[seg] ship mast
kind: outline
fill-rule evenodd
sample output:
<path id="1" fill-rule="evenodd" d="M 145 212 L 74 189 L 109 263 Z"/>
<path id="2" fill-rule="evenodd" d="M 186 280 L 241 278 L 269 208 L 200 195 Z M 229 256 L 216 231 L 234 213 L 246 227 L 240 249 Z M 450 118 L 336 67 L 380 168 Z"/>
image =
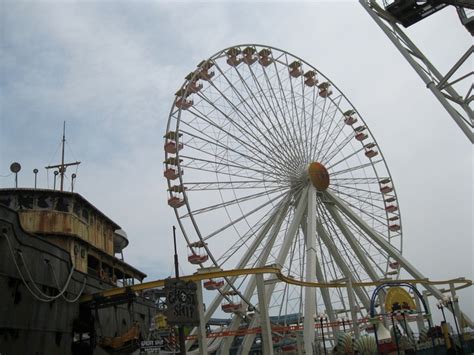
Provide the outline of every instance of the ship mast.
<path id="1" fill-rule="evenodd" d="M 70 163 L 65 163 L 65 141 L 66 143 L 65 134 L 65 127 L 66 125 L 64 120 L 63 125 L 63 133 L 61 145 L 62 145 L 61 163 L 56 165 L 50 165 L 45 167 L 45 169 L 56 169 L 57 167 L 60 177 L 60 191 L 63 191 L 64 185 L 64 177 L 66 169 L 66 167 L 76 165 L 78 165 L 82 162 L 78 161 Z"/>

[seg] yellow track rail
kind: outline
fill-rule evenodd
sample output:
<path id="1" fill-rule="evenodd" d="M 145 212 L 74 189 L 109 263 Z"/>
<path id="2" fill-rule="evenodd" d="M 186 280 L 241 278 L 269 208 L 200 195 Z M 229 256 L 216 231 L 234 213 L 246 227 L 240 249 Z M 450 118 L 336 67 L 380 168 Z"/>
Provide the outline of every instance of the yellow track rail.
<path id="1" fill-rule="evenodd" d="M 299 286 L 323 288 L 338 288 L 347 287 L 347 284 L 343 282 L 335 283 L 337 282 L 326 283 L 310 282 L 298 280 L 281 274 L 281 270 L 278 266 L 272 265 L 259 268 L 237 269 L 221 271 L 213 271 L 202 273 L 198 273 L 181 277 L 180 279 L 186 281 L 199 281 L 207 279 L 258 274 L 274 274 L 282 282 Z M 95 294 L 82 296 L 79 300 L 81 303 L 90 301 L 97 297 L 109 297 L 130 292 L 137 292 L 145 290 L 164 286 L 165 279 L 152 281 L 124 287 L 115 288 L 95 293 Z M 464 278 L 458 278 L 441 281 L 431 281 L 428 279 L 384 280 L 373 282 L 355 282 L 351 284 L 355 287 L 360 286 L 377 286 L 386 283 L 401 283 L 439 285 L 462 284 L 455 289 L 459 289 L 472 286 L 472 281 Z"/>

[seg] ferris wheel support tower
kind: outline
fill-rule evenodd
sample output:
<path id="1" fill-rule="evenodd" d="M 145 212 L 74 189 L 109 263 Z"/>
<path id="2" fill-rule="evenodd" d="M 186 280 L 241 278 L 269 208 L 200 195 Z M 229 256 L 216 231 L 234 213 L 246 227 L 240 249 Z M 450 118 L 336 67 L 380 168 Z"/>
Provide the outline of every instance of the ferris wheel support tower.
<path id="1" fill-rule="evenodd" d="M 474 9 L 474 3 L 464 0 L 451 1 L 429 0 L 425 1 L 405 0 L 390 1 L 390 5 L 384 0 L 384 7 L 380 6 L 375 0 L 358 0 L 413 68 L 438 100 L 472 143 L 474 143 L 474 113 L 470 106 L 474 99 L 473 87 L 472 82 L 465 96 L 458 93 L 459 84 L 472 78 L 474 71 L 461 75 L 459 68 L 474 54 L 474 45 L 470 46 L 467 50 L 444 76 L 440 72 L 411 40 L 398 24 L 407 27 L 429 16 L 435 12 L 449 5 L 456 5 L 461 22 L 472 35 L 474 35 L 474 15 L 469 16 L 465 9 Z"/>

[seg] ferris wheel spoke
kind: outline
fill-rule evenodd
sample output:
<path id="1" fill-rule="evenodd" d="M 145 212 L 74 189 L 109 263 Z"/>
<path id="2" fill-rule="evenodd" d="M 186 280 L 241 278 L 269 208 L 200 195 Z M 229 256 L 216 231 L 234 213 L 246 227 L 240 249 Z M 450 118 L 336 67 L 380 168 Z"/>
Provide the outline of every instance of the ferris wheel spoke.
<path id="1" fill-rule="evenodd" d="M 264 176 L 270 174 L 274 174 L 273 172 L 269 172 L 262 170 L 257 169 L 246 166 L 227 163 L 219 163 L 215 161 L 202 158 L 199 158 L 186 155 L 182 155 L 179 157 L 186 161 L 186 164 L 182 164 L 183 167 L 191 168 L 193 167 L 199 170 L 203 170 L 207 167 L 219 167 L 219 169 L 216 169 L 217 173 L 221 173 L 223 169 L 230 168 L 236 168 L 238 172 L 247 171 L 263 175 Z M 194 167 L 191 163 L 195 163 Z M 199 162 L 202 165 L 198 165 Z"/>
<path id="2" fill-rule="evenodd" d="M 195 116 L 200 118 L 212 126 L 223 132 L 223 134 L 231 138 L 238 143 L 243 147 L 245 147 L 246 151 L 254 153 L 257 152 L 263 156 L 271 158 L 267 153 L 260 149 L 254 144 L 250 141 L 244 140 L 240 137 L 243 137 L 248 138 L 248 135 L 244 135 L 248 132 L 244 129 L 243 129 L 241 125 L 236 124 L 234 120 L 233 120 L 213 103 L 206 98 L 207 102 L 211 105 L 223 116 L 236 128 L 241 135 L 239 138 L 235 135 L 230 133 L 230 130 L 223 126 L 215 123 L 203 117 L 206 115 L 195 108 L 188 110 L 188 111 L 192 112 Z M 205 97 L 202 94 L 199 95 L 203 98 Z"/>
<path id="3" fill-rule="evenodd" d="M 194 166 L 186 164 L 181 164 L 181 167 L 186 169 L 193 170 L 200 172 L 213 173 L 213 174 L 218 176 L 222 175 L 223 177 L 228 178 L 230 172 L 226 171 L 216 171 L 210 168 L 207 168 L 204 164 L 199 166 Z M 260 178 L 261 180 L 261 175 L 256 173 L 255 172 L 253 176 L 246 175 L 242 175 L 234 172 L 232 174 L 233 177 L 247 179 L 250 181 L 252 180 L 259 181 Z M 208 166 L 211 164 L 207 164 Z M 280 185 L 284 185 L 283 183 Z M 187 184 L 187 182 L 184 183 Z"/>
<path id="4" fill-rule="evenodd" d="M 252 90 L 238 69 L 239 68 L 235 68 L 236 71 L 244 87 L 251 102 L 255 104 L 260 110 L 262 114 L 266 117 L 266 121 L 262 119 L 260 115 L 255 113 L 255 117 L 257 117 L 260 122 L 274 139 L 274 146 L 278 147 L 278 151 L 283 151 L 282 157 L 283 155 L 288 159 L 294 159 L 298 157 L 288 148 L 290 148 L 287 143 L 290 137 L 282 135 L 285 133 L 277 116 L 272 107 L 271 108 L 274 118 L 274 119 L 268 114 L 266 108 L 263 107 L 259 100 L 257 100 Z M 280 127 L 276 127 L 273 122 L 275 119 Z M 269 122 L 270 126 L 269 128 L 265 122 Z M 244 99 L 244 103 L 249 101 Z M 259 85 L 259 89 L 261 93 L 261 88 Z"/>
<path id="5" fill-rule="evenodd" d="M 328 167 L 328 169 L 332 169 L 333 168 L 339 164 L 346 161 L 351 158 L 358 155 L 358 154 L 364 150 L 364 147 L 362 147 L 360 148 L 355 150 L 350 154 L 345 156 L 341 159 L 335 163 Z M 333 173 L 334 175 L 337 173 Z"/>
<path id="6" fill-rule="evenodd" d="M 374 177 L 354 178 L 355 177 L 347 178 L 331 178 L 332 184 L 334 185 L 343 186 L 350 185 L 348 186 L 355 185 L 360 185 L 358 184 L 367 185 L 376 184 L 378 185 L 380 180 L 388 179 L 388 177 L 383 176 L 381 177 Z"/>
<path id="7" fill-rule="evenodd" d="M 320 161 L 325 162 L 328 155 L 334 154 L 333 153 L 335 149 L 337 152 L 342 151 L 336 147 L 338 147 L 338 145 L 332 150 L 344 128 L 345 124 L 343 120 L 342 120 L 338 123 L 337 123 L 334 129 L 340 128 L 337 132 L 336 136 L 331 139 L 332 143 L 327 148 L 325 153 L 323 154 L 319 160 Z M 347 137 L 353 138 L 351 136 L 347 136 L 343 139 L 342 140 L 342 144 L 345 144 L 346 140 L 350 140 Z"/>
<path id="8" fill-rule="evenodd" d="M 247 110 L 247 114 L 242 116 L 246 118 L 246 122 L 253 127 L 260 133 L 260 137 L 265 139 L 268 144 L 284 156 L 288 154 L 288 150 L 282 149 L 277 138 L 274 136 L 273 132 L 276 131 L 271 119 L 267 116 L 268 121 L 272 124 L 273 128 L 271 130 L 261 118 L 260 115 L 255 112 L 245 98 L 241 95 L 239 91 L 225 75 L 224 76 L 228 84 L 239 99 L 241 105 Z M 251 117 L 256 118 L 264 127 L 266 132 L 262 132 L 258 125 L 254 124 L 252 120 L 247 118 L 247 115 Z M 237 67 L 234 67 L 235 71 L 237 71 L 239 78 L 244 82 L 240 73 Z M 223 72 L 219 65 L 216 64 L 216 68 L 223 74 Z M 249 95 L 253 100 L 253 95 L 249 91 Z M 246 88 L 248 92 L 248 84 Z"/>
<path id="9" fill-rule="evenodd" d="M 186 186 L 188 191 L 205 191 L 216 190 L 239 189 L 254 189 L 271 188 L 275 188 L 281 186 L 289 186 L 277 180 L 241 180 L 235 181 L 229 180 L 231 181 L 216 181 L 186 182 Z"/>
<path id="10" fill-rule="evenodd" d="M 362 193 L 365 194 L 366 198 L 370 198 L 373 201 L 384 202 L 384 199 L 380 197 L 380 193 L 377 191 L 372 191 L 374 190 L 359 188 L 354 186 L 346 185 L 333 184 L 331 185 L 338 188 L 333 190 L 337 191 L 341 191 L 346 190 L 354 191 L 358 193 Z M 358 197 L 363 197 L 359 195 L 358 195 Z M 380 205 L 376 207 L 380 208 Z"/>
<path id="11" fill-rule="evenodd" d="M 303 104 L 303 108 L 301 114 L 299 113 L 298 106 L 296 102 L 295 90 L 294 89 L 293 82 L 292 78 L 289 78 L 290 93 L 292 105 L 291 105 L 294 109 L 291 122 L 293 123 L 295 120 L 298 127 L 298 133 L 297 137 L 301 137 L 299 141 L 303 155 L 308 160 L 308 152 L 305 146 L 304 141 L 304 137 L 302 128 L 300 122 L 301 120 L 305 121 L 304 110 L 304 101 Z M 288 59 L 285 55 L 286 65 L 289 66 Z M 281 82 L 279 75 L 277 74 L 280 82 Z M 290 111 L 289 109 L 288 107 L 288 111 Z M 303 95 L 304 99 L 304 92 Z M 301 78 L 300 81 L 301 84 Z M 304 84 L 303 87 L 304 89 Z"/>
<path id="12" fill-rule="evenodd" d="M 255 84 L 259 94 L 264 100 L 271 111 L 273 115 L 274 119 L 278 124 L 281 132 L 284 137 L 281 138 L 287 148 L 289 152 L 294 152 L 295 156 L 294 159 L 300 159 L 301 157 L 297 151 L 293 151 L 289 145 L 285 142 L 291 142 L 292 137 L 287 126 L 285 129 L 281 124 L 278 113 L 275 111 L 275 107 L 270 101 L 270 100 L 265 93 L 256 75 L 251 66 L 249 66 L 249 70 L 254 83 Z M 273 90 L 272 86 L 270 84 L 270 93 L 273 95 L 271 96 L 272 102 L 276 97 Z M 276 104 L 283 118 L 284 116 L 280 106 L 277 99 Z M 265 70 L 263 70 L 263 74 L 268 82 L 268 77 L 266 74 Z M 268 119 L 272 120 L 269 116 Z M 265 112 L 265 108 L 262 110 Z"/>
<path id="13" fill-rule="evenodd" d="M 268 92 L 270 93 L 270 97 L 265 96 L 265 92 L 251 67 L 250 66 L 250 71 L 253 79 L 258 88 L 260 93 L 267 103 L 280 127 L 285 136 L 287 142 L 291 142 L 287 146 L 290 151 L 294 151 L 295 155 L 295 159 L 301 160 L 303 156 L 301 150 L 294 150 L 295 146 L 290 144 L 294 141 L 295 134 L 291 132 L 284 112 L 279 101 L 287 103 L 281 99 L 283 98 L 278 98 L 274 91 L 273 86 L 268 76 L 266 69 L 263 69 L 263 73 L 262 76 L 264 77 Z M 278 110 L 285 125 L 285 127 L 281 124 L 279 116 L 276 110 Z M 276 73 L 277 74 L 279 70 L 275 67 Z M 277 76 L 278 80 L 280 78 Z"/>
<path id="14" fill-rule="evenodd" d="M 246 137 L 251 136 L 255 141 L 259 141 L 263 139 L 273 147 L 276 148 L 273 143 L 267 139 L 265 134 L 259 130 L 258 126 L 254 125 L 252 121 L 220 90 L 211 82 L 211 84 L 217 92 L 221 95 L 237 114 L 248 126 L 256 129 L 260 133 L 260 137 L 253 134 L 253 131 L 244 130 L 246 133 Z M 237 125 L 235 120 L 231 120 L 232 124 L 238 128 L 239 130 L 243 130 L 245 128 L 241 125 Z M 219 111 L 223 114 L 230 120 L 230 116 L 226 115 L 223 111 Z M 228 81 L 229 84 L 234 91 L 236 91 L 232 84 Z M 219 70 L 221 68 L 217 67 Z"/>
<path id="15" fill-rule="evenodd" d="M 277 200 L 280 196 L 276 196 L 278 197 L 266 203 L 259 206 L 255 209 L 251 211 L 247 214 L 239 218 L 212 232 L 202 239 L 206 241 L 217 235 L 219 233 L 226 229 L 231 227 L 238 223 L 243 219 L 248 217 L 252 214 L 256 212 L 260 209 Z M 233 245 L 236 246 L 240 243 L 240 246 L 245 245 L 246 243 L 243 238 L 239 238 L 237 242 Z M 221 262 L 220 261 L 220 266 L 224 264 L 234 253 L 233 253 L 227 257 L 223 258 Z M 254 232 L 251 227 L 248 232 L 250 233 L 250 238 Z M 223 256 L 228 255 L 228 251 L 223 253 Z M 260 220 L 262 220 L 271 212 L 269 212 Z M 227 250 L 235 250 L 232 247 Z M 236 247 L 235 251 L 237 251 Z"/>
<path id="16" fill-rule="evenodd" d="M 313 143 L 311 149 L 311 155 L 312 153 L 311 160 L 314 161 L 317 153 L 317 147 L 319 140 L 319 138 L 321 133 L 321 129 L 325 122 L 326 115 L 324 115 L 327 100 L 323 100 L 323 105 L 321 109 L 321 113 L 320 118 L 318 124 L 318 128 L 317 132 L 316 137 L 317 138 L 313 139 Z M 317 102 L 316 100 L 316 104 L 317 106 Z"/>
<path id="17" fill-rule="evenodd" d="M 365 196 L 361 196 L 359 193 L 355 193 L 350 191 L 346 192 L 333 188 L 332 191 L 336 193 L 354 207 L 366 211 L 370 215 L 377 216 L 380 218 L 379 222 L 385 226 L 386 224 L 386 210 L 375 203 L 377 201 L 373 199 L 372 200 L 371 195 L 367 194 Z M 379 201 L 382 203 L 384 201 Z"/>
<path id="18" fill-rule="evenodd" d="M 303 118 L 305 137 L 304 139 L 305 143 L 305 149 L 308 160 L 311 156 L 311 140 L 313 136 L 314 118 L 314 111 L 315 107 L 314 102 L 316 95 L 316 91 L 314 88 L 310 90 L 306 90 L 306 85 L 302 84 L 303 90 Z M 311 112 L 307 111 L 306 101 L 308 101 L 308 104 L 311 109 Z M 306 99 L 306 91 L 309 91 L 310 98 Z"/>
<path id="19" fill-rule="evenodd" d="M 220 153 L 212 153 L 191 145 L 187 145 L 188 150 L 191 149 L 203 154 L 200 155 L 196 154 L 192 156 L 200 156 L 200 159 L 193 157 L 187 154 L 193 154 L 189 150 L 186 155 L 181 156 L 188 158 L 190 163 L 198 161 L 203 162 L 207 164 L 211 164 L 221 169 L 225 167 L 229 168 L 230 167 L 237 168 L 241 170 L 250 170 L 251 168 L 258 169 L 263 169 L 266 167 L 262 163 L 250 160 L 251 161 L 245 161 L 240 164 L 239 158 L 229 157 L 228 154 Z M 204 155 L 213 160 L 204 159 Z M 262 173 L 264 170 L 256 170 L 254 171 Z"/>
<path id="20" fill-rule="evenodd" d="M 224 207 L 228 207 L 232 205 L 239 204 L 243 202 L 246 202 L 261 198 L 261 197 L 269 195 L 287 189 L 280 187 L 274 189 L 253 194 L 241 197 L 228 201 L 224 201 L 224 202 L 208 206 L 198 209 L 190 211 L 188 214 L 180 216 L 183 218 L 189 215 L 197 216 L 198 214 L 210 212 Z M 280 197 L 286 193 L 286 191 L 277 196 Z"/>
<path id="21" fill-rule="evenodd" d="M 353 196 L 349 194 L 343 193 L 339 191 L 337 191 L 338 196 L 342 198 L 342 196 L 347 196 L 346 199 L 343 199 L 350 207 L 355 209 L 370 219 L 372 219 L 380 224 L 380 226 L 386 227 L 386 220 L 384 219 L 384 215 L 385 211 L 379 211 L 383 213 L 384 214 L 378 215 L 368 213 L 365 209 L 359 206 L 357 206 L 353 203 L 349 202 L 347 198 L 349 198 L 358 202 L 362 202 L 364 200 L 357 199 Z M 374 205 L 369 205 L 372 206 Z"/>
<path id="22" fill-rule="evenodd" d="M 236 128 L 237 128 L 240 135 L 239 137 L 231 133 L 229 129 L 222 125 L 220 125 L 206 118 L 205 119 L 205 114 L 194 107 L 188 111 L 198 118 L 220 131 L 227 137 L 232 138 L 236 142 L 240 144 L 240 146 L 245 148 L 245 151 L 251 152 L 254 154 L 256 152 L 270 160 L 273 158 L 265 151 L 259 149 L 257 145 L 253 142 L 246 140 L 250 135 L 247 134 L 247 130 L 243 129 L 241 125 L 237 124 L 224 112 L 208 99 L 201 94 L 201 97 L 206 99 L 209 104 L 218 112 L 224 117 L 226 118 L 228 123 L 232 124 Z M 241 138 L 245 136 L 245 140 Z"/>
<path id="23" fill-rule="evenodd" d="M 258 159 L 255 156 L 243 153 L 238 150 L 222 144 L 220 140 L 206 135 L 206 138 L 193 134 L 189 131 L 181 130 L 180 132 L 190 137 L 202 146 L 203 145 L 207 145 L 214 148 L 215 151 L 217 147 L 222 149 L 222 150 L 234 153 L 237 157 L 241 157 L 258 165 L 263 167 L 268 165 L 268 162 L 264 160 Z M 209 152 L 200 148 L 196 145 L 197 146 L 190 145 L 191 140 L 186 143 L 186 147 L 190 147 L 204 153 L 215 157 L 217 155 L 213 152 Z M 203 132 L 199 132 L 203 135 Z"/>
<path id="24" fill-rule="evenodd" d="M 335 120 L 335 116 L 339 111 L 338 112 L 338 107 L 343 96 L 339 96 L 333 99 L 327 99 L 325 100 L 329 100 L 329 106 L 326 111 L 326 115 L 329 119 L 329 126 L 326 130 L 324 138 L 321 144 L 320 149 L 317 149 L 317 153 L 316 160 L 319 160 L 324 148 L 330 133 L 331 131 L 331 134 L 334 130 L 334 128 L 332 132 L 331 129 Z M 330 112 L 331 107 L 334 111 L 335 112 Z M 336 100 L 338 100 L 337 104 Z M 337 137 L 333 139 L 335 140 Z"/>
<path id="25" fill-rule="evenodd" d="M 352 167 L 337 171 L 331 173 L 331 176 L 336 176 L 341 174 L 345 174 L 349 172 L 352 172 L 358 170 L 363 169 L 370 166 L 373 166 L 384 161 L 381 159 L 379 160 L 377 160 L 362 164 L 357 165 Z M 326 168 L 329 169 L 331 169 L 331 167 Z"/>
<path id="26" fill-rule="evenodd" d="M 280 103 L 284 104 L 285 110 L 281 108 L 279 104 L 278 105 L 283 119 L 288 130 L 289 128 L 287 120 L 289 120 L 289 123 L 292 127 L 292 132 L 288 132 L 293 139 L 293 141 L 298 139 L 296 138 L 303 136 L 299 135 L 295 127 L 294 121 L 299 119 L 295 111 L 295 116 L 292 116 L 291 111 L 289 107 L 288 100 L 285 94 L 285 90 L 282 82 L 278 68 L 276 66 L 277 61 L 273 61 L 273 65 L 275 69 L 275 76 L 277 79 L 280 97 L 278 98 L 274 92 L 273 87 L 269 78 L 265 70 L 264 71 L 265 78 L 267 79 L 266 81 L 268 88 L 272 93 L 277 103 L 282 102 Z M 304 147 L 303 146 L 301 140 L 297 141 L 298 145 L 299 157 L 305 157 Z M 292 92 L 292 86 L 291 79 L 288 79 L 290 83 L 290 95 L 294 103 L 294 96 Z M 287 111 L 287 115 L 282 112 Z M 287 71 L 287 68 L 281 70 Z"/>
<path id="27" fill-rule="evenodd" d="M 353 141 L 354 137 L 353 135 L 349 134 L 329 153 L 324 157 L 326 158 L 321 160 L 326 166 L 330 166 L 330 164 L 333 158 L 337 157 L 347 146 L 347 145 Z"/>

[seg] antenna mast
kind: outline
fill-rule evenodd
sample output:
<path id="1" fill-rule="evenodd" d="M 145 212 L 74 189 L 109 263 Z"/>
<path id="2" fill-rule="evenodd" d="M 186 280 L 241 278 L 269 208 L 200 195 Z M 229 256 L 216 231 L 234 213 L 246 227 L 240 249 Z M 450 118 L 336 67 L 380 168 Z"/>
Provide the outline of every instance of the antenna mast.
<path id="1" fill-rule="evenodd" d="M 62 146 L 61 165 L 60 170 L 59 168 L 60 176 L 60 191 L 63 191 L 64 173 L 65 173 L 64 160 L 65 142 L 65 120 L 63 123 L 63 129 Z"/>
<path id="2" fill-rule="evenodd" d="M 72 163 L 65 163 L 65 141 L 66 143 L 65 134 L 65 129 L 66 123 L 64 120 L 63 125 L 63 133 L 61 145 L 62 144 L 61 164 L 55 165 L 46 166 L 45 169 L 53 169 L 57 168 L 60 175 L 60 191 L 63 191 L 64 183 L 64 177 L 66 169 L 66 167 L 80 164 L 80 160 Z"/>

